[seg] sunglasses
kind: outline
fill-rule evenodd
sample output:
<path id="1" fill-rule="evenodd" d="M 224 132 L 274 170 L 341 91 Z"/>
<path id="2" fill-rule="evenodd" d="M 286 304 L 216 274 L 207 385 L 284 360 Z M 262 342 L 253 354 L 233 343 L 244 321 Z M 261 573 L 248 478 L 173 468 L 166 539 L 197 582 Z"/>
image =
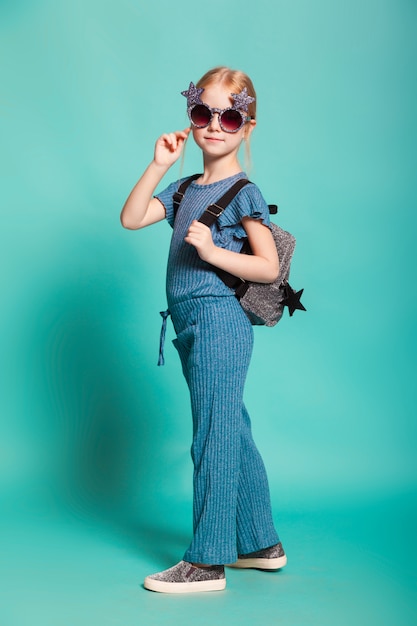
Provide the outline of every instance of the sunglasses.
<path id="1" fill-rule="evenodd" d="M 210 124 L 213 118 L 213 114 L 217 112 L 220 128 L 225 132 L 230 133 L 234 133 L 240 130 L 245 123 L 251 120 L 251 117 L 232 107 L 227 108 L 222 110 L 217 108 L 212 108 L 205 104 L 196 104 L 188 108 L 187 112 L 192 125 L 197 128 L 205 128 Z"/>

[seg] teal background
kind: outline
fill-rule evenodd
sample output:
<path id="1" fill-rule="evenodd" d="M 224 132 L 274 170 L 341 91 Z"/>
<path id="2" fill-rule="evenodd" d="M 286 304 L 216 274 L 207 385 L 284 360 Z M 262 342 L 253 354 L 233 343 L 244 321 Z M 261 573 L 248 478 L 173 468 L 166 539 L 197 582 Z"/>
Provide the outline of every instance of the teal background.
<path id="1" fill-rule="evenodd" d="M 412 0 L 229 2 L 105 1 L 0 0 L 1 250 L 0 504 L 1 508 L 0 626 L 51 626 L 182 623 L 184 616 L 201 623 L 311 625 L 384 624 L 409 625 L 417 623 L 415 559 L 417 465 L 415 403 L 415 350 L 416 106 L 416 3 Z M 191 500 L 190 421 L 187 393 L 174 348 L 167 342 L 165 368 L 156 368 L 161 310 L 165 307 L 164 278 L 170 229 L 164 222 L 139 233 L 122 230 L 118 216 L 127 194 L 152 157 L 154 141 L 163 132 L 187 126 L 183 99 L 178 93 L 217 63 L 241 68 L 252 76 L 258 95 L 258 126 L 253 134 L 251 178 L 260 186 L 267 201 L 280 204 L 278 222 L 298 237 L 292 272 L 293 285 L 305 289 L 303 301 L 309 312 L 286 317 L 275 329 L 259 328 L 246 393 L 255 436 L 268 468 L 277 526 L 289 556 L 289 566 L 279 574 L 228 571 L 228 592 L 186 598 L 146 593 L 140 586 L 144 576 L 179 561 L 190 537 Z M 183 171 L 192 174 L 201 168 L 200 155 L 189 141 Z M 177 163 L 163 185 L 181 174 Z"/>

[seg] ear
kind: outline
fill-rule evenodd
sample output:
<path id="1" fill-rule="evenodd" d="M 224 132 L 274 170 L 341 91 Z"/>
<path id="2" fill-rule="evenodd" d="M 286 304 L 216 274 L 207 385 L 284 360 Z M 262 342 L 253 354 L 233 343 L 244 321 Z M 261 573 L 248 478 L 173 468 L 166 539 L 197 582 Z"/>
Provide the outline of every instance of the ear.
<path id="1" fill-rule="evenodd" d="M 243 139 L 248 140 L 252 132 L 256 125 L 256 121 L 255 119 L 251 119 L 250 121 L 245 124 L 244 128 L 244 132 Z"/>

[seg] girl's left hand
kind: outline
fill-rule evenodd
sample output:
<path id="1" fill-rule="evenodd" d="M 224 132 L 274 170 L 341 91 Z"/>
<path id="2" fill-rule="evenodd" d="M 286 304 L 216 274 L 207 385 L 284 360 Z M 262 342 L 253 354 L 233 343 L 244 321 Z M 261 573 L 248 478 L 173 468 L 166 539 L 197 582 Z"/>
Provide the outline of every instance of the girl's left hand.
<path id="1" fill-rule="evenodd" d="M 195 219 L 191 224 L 184 240 L 191 245 L 195 247 L 200 258 L 206 262 L 210 262 L 209 260 L 216 247 L 213 241 L 210 228 Z"/>

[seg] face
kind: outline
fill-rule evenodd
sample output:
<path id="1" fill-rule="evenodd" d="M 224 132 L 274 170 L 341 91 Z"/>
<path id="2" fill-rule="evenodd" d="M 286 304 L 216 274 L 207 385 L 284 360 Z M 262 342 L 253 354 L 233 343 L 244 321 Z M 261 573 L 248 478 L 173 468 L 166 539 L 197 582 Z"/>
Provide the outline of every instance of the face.
<path id="1" fill-rule="evenodd" d="M 224 156 L 230 154 L 237 154 L 241 143 L 244 138 L 248 138 L 256 123 L 255 120 L 251 120 L 243 125 L 241 129 L 234 133 L 229 133 L 222 130 L 219 123 L 218 114 L 214 113 L 208 126 L 201 128 L 192 127 L 193 136 L 196 143 L 207 156 Z M 201 96 L 203 102 L 212 108 L 224 109 L 233 106 L 233 100 L 231 96 L 231 89 L 219 84 L 214 84 L 205 88 Z"/>

